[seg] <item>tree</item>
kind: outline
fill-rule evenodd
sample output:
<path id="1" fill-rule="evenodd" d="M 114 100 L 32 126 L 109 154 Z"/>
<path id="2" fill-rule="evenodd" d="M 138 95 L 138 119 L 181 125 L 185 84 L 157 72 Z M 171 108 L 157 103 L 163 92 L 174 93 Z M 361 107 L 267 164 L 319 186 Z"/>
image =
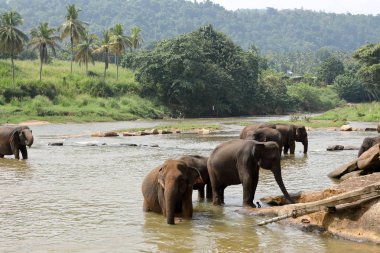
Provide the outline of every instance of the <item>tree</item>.
<path id="1" fill-rule="evenodd" d="M 332 84 L 335 78 L 339 75 L 344 73 L 344 66 L 342 62 L 334 56 L 331 56 L 322 62 L 317 72 L 317 79 L 322 82 L 326 84 Z"/>
<path id="2" fill-rule="evenodd" d="M 117 81 L 118 79 L 118 71 L 120 58 L 123 53 L 125 53 L 126 48 L 131 48 L 131 43 L 128 37 L 124 35 L 123 26 L 122 24 L 116 24 L 115 27 L 111 28 L 110 32 L 111 36 L 111 41 L 112 41 L 111 45 L 111 49 L 113 53 L 114 52 L 116 57 L 117 75 Z"/>
<path id="3" fill-rule="evenodd" d="M 70 4 L 65 8 L 67 9 L 67 13 L 65 17 L 65 22 L 61 25 L 60 30 L 62 30 L 61 36 L 61 40 L 67 37 L 70 37 L 71 53 L 72 53 L 71 60 L 71 75 L 72 73 L 72 66 L 74 58 L 74 44 L 80 41 L 83 36 L 85 35 L 87 23 L 82 21 L 78 19 L 79 13 L 81 10 L 76 8 L 74 4 L 70 5 Z"/>
<path id="4" fill-rule="evenodd" d="M 363 65 L 359 68 L 358 73 L 359 77 L 362 79 L 364 88 L 367 94 L 371 100 L 380 100 L 380 43 L 370 43 L 356 50 L 353 56 L 358 61 Z"/>
<path id="5" fill-rule="evenodd" d="M 82 41 L 77 45 L 76 54 L 75 60 L 79 62 L 79 64 L 84 63 L 86 67 L 86 73 L 88 73 L 88 63 L 90 63 L 94 64 L 94 51 L 96 51 L 98 38 L 96 34 L 90 34 L 86 32 L 82 39 Z"/>
<path id="6" fill-rule="evenodd" d="M 31 39 L 29 43 L 30 46 L 33 46 L 33 50 L 37 50 L 38 48 L 40 59 L 40 82 L 42 78 L 42 69 L 43 63 L 47 63 L 48 59 L 48 48 L 49 46 L 55 56 L 56 53 L 55 50 L 58 46 L 57 42 L 60 41 L 60 37 L 55 35 L 56 29 L 52 28 L 50 28 L 46 22 L 44 23 L 40 23 L 40 25 L 36 28 L 34 28 L 30 31 Z"/>
<path id="7" fill-rule="evenodd" d="M 17 26 L 21 25 L 23 22 L 21 15 L 17 12 L 13 11 L 9 11 L 4 13 L 3 13 L 0 19 L 1 26 L 0 27 L 0 52 L 9 54 L 11 58 L 12 68 L 12 79 L 14 85 L 15 79 L 15 74 L 14 57 L 23 50 L 24 46 L 28 39 L 27 35 L 17 28 Z"/>
<path id="8" fill-rule="evenodd" d="M 108 30 L 104 30 L 102 34 L 103 36 L 101 43 L 101 45 L 93 52 L 98 53 L 103 53 L 105 66 L 104 71 L 104 82 L 106 77 L 106 72 L 108 68 L 109 62 L 109 54 L 112 47 L 112 43 L 110 33 Z"/>
<path id="9" fill-rule="evenodd" d="M 143 37 L 142 39 L 141 33 L 142 29 L 137 26 L 134 26 L 131 30 L 130 39 L 131 45 L 131 49 L 135 49 L 135 50 L 140 47 L 142 42 L 143 42 Z"/>

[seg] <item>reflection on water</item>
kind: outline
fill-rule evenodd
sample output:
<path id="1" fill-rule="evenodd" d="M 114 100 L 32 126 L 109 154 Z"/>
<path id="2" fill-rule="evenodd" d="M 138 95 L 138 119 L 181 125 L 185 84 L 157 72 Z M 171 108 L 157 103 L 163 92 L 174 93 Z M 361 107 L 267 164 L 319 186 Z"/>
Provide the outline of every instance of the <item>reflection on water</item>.
<path id="1" fill-rule="evenodd" d="M 175 158 L 185 154 L 196 154 L 208 156 L 214 147 L 220 143 L 237 137 L 242 127 L 234 124 L 227 125 L 227 130 L 217 134 L 206 135 L 186 134 L 158 136 L 100 138 L 90 138 L 90 133 L 94 131 L 138 127 L 152 127 L 166 122 L 147 121 L 129 122 L 78 124 L 34 126 L 35 144 L 28 150 L 30 159 L 26 161 L 17 161 L 9 157 L 0 160 L 0 252 L 131 252 L 135 251 L 184 252 L 291 252 L 378 252 L 378 246 L 367 243 L 359 243 L 340 240 L 324 235 L 303 232 L 291 227 L 285 227 L 279 224 L 270 224 L 265 227 L 254 226 L 261 218 L 242 215 L 235 211 L 241 208 L 242 198 L 242 185 L 228 187 L 225 192 L 225 207 L 214 207 L 210 201 L 198 202 L 197 194 L 193 194 L 194 216 L 192 220 L 182 220 L 175 226 L 166 225 L 164 216 L 151 213 L 142 213 L 141 181 L 148 171 L 169 158 Z M 295 156 L 284 156 L 282 162 L 284 182 L 289 192 L 297 192 L 303 190 L 314 190 L 330 186 L 334 183 L 325 175 L 337 166 L 350 160 L 356 156 L 357 151 L 348 151 L 326 152 L 326 147 L 331 144 L 354 145 L 359 146 L 364 137 L 377 134 L 360 132 L 343 133 L 317 130 L 309 133 L 309 155 L 302 154 L 302 145 L 297 144 Z M 255 201 L 264 196 L 282 194 L 270 171 L 261 170 Z M 49 142 L 60 139 L 68 135 L 76 135 L 64 141 L 64 146 L 59 147 L 47 146 Z M 238 122 L 242 119 L 223 119 L 222 122 Z M 84 146 L 88 142 L 108 145 L 92 146 Z M 131 143 L 139 145 L 134 147 L 126 145 Z M 152 147 L 155 143 L 159 147 Z"/>

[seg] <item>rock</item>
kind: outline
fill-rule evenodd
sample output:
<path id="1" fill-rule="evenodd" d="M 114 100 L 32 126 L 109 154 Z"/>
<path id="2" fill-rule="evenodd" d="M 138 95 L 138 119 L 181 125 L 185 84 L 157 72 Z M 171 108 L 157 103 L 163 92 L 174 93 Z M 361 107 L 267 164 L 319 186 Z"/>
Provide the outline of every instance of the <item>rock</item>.
<path id="1" fill-rule="evenodd" d="M 377 129 L 375 128 L 365 128 L 364 131 L 377 131 Z"/>
<path id="2" fill-rule="evenodd" d="M 120 145 L 123 146 L 139 146 L 136 144 L 122 143 L 121 143 Z"/>
<path id="3" fill-rule="evenodd" d="M 137 136 L 137 133 L 135 132 L 123 132 L 122 135 L 125 136 Z"/>
<path id="4" fill-rule="evenodd" d="M 379 134 L 380 132 L 380 122 L 378 122 L 377 131 Z"/>
<path id="5" fill-rule="evenodd" d="M 343 150 L 344 148 L 344 146 L 342 145 L 331 145 L 327 147 L 327 151 L 328 151 Z"/>
<path id="6" fill-rule="evenodd" d="M 95 132 L 90 135 L 93 137 L 113 137 L 118 136 L 118 133 L 110 131 L 111 132 L 105 132 L 97 131 L 99 132 Z"/>
<path id="7" fill-rule="evenodd" d="M 158 129 L 152 129 L 151 132 L 151 134 L 158 135 L 156 134 L 160 134 L 159 133 Z"/>
<path id="8" fill-rule="evenodd" d="M 344 150 L 358 150 L 361 148 L 354 146 L 347 145 L 349 146 L 344 146 Z"/>
<path id="9" fill-rule="evenodd" d="M 205 128 L 198 130 L 198 134 L 207 135 L 205 134 L 210 134 L 210 130 L 208 129 L 203 129 Z"/>
<path id="10" fill-rule="evenodd" d="M 380 172 L 380 144 L 377 144 L 372 147 L 360 155 L 360 156 L 357 160 L 357 165 L 360 170 L 367 170 L 372 172 L 377 171 L 375 172 Z"/>
<path id="11" fill-rule="evenodd" d="M 156 144 L 152 144 L 154 145 L 151 145 L 151 147 L 158 147 L 160 146 Z"/>
<path id="12" fill-rule="evenodd" d="M 139 135 L 142 136 L 151 135 L 152 133 L 148 131 L 142 130 L 144 131 L 141 131 Z"/>
<path id="13" fill-rule="evenodd" d="M 342 127 L 341 125 L 340 131 L 352 131 L 352 127 L 349 125 L 343 125 Z"/>
<path id="14" fill-rule="evenodd" d="M 343 165 L 342 165 L 327 175 L 331 178 L 339 178 L 345 174 L 346 174 L 353 171 L 358 169 L 357 164 L 357 160 L 359 159 L 355 159 L 351 161 Z"/>
<path id="15" fill-rule="evenodd" d="M 48 143 L 48 146 L 63 146 L 63 141 L 58 141 L 56 142 L 52 142 Z"/>
<path id="16" fill-rule="evenodd" d="M 173 132 L 172 131 L 167 129 L 164 129 L 159 132 L 162 134 L 172 134 Z"/>
<path id="17" fill-rule="evenodd" d="M 357 177 L 361 175 L 362 171 L 358 170 L 354 170 L 356 171 L 353 171 L 343 175 L 344 176 L 340 177 L 340 180 L 345 180 L 352 177 Z"/>

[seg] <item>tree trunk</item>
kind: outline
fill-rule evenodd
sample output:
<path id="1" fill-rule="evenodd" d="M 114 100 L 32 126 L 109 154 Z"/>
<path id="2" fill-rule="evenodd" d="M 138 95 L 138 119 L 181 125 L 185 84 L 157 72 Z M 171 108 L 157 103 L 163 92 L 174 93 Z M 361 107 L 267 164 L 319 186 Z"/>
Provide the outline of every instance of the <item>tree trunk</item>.
<path id="1" fill-rule="evenodd" d="M 71 74 L 72 76 L 73 68 L 74 53 L 73 46 L 73 42 L 72 31 L 71 33 L 71 39 L 70 37 L 71 43 L 71 51 L 72 55 L 71 56 Z"/>
<path id="2" fill-rule="evenodd" d="M 115 58 L 117 69 L 117 81 L 118 79 L 118 75 L 119 61 L 118 56 L 115 56 Z"/>
<path id="3" fill-rule="evenodd" d="M 40 62 L 40 82 L 42 79 L 42 70 L 43 60 L 41 57 Z"/>
<path id="4" fill-rule="evenodd" d="M 12 71 L 12 75 L 13 85 L 15 85 L 15 72 L 14 61 L 13 59 L 14 55 L 13 44 L 12 46 L 11 51 L 11 55 Z"/>

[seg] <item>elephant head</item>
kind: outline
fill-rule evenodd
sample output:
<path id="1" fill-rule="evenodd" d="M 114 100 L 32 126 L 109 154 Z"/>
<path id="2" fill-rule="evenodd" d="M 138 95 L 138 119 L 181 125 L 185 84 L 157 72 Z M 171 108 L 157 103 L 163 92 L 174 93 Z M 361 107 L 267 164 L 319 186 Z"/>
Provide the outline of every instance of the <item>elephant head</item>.
<path id="1" fill-rule="evenodd" d="M 274 175 L 275 179 L 286 199 L 291 203 L 295 203 L 293 199 L 291 198 L 284 185 L 281 173 L 281 155 L 279 151 L 279 147 L 277 143 L 272 141 L 262 143 L 256 143 L 252 151 L 255 160 L 258 161 L 258 165 L 262 168 L 272 171 Z"/>
<path id="2" fill-rule="evenodd" d="M 308 150 L 308 139 L 307 132 L 305 126 L 294 126 L 295 132 L 295 141 L 297 142 L 301 142 L 303 144 L 304 148 L 304 153 L 306 154 Z"/>
<path id="3" fill-rule="evenodd" d="M 167 219 L 167 224 L 174 224 L 174 219 L 175 213 L 182 213 L 183 218 L 191 218 L 193 210 L 192 207 L 192 197 L 193 185 L 197 183 L 203 183 L 201 175 L 195 168 L 189 167 L 183 161 L 175 160 L 166 160 L 159 170 L 158 176 L 159 190 L 159 200 L 162 212 Z"/>
<path id="4" fill-rule="evenodd" d="M 34 139 L 32 134 L 32 130 L 27 127 L 21 127 L 17 132 L 20 143 L 20 145 L 24 145 L 30 147 L 32 146 Z"/>

